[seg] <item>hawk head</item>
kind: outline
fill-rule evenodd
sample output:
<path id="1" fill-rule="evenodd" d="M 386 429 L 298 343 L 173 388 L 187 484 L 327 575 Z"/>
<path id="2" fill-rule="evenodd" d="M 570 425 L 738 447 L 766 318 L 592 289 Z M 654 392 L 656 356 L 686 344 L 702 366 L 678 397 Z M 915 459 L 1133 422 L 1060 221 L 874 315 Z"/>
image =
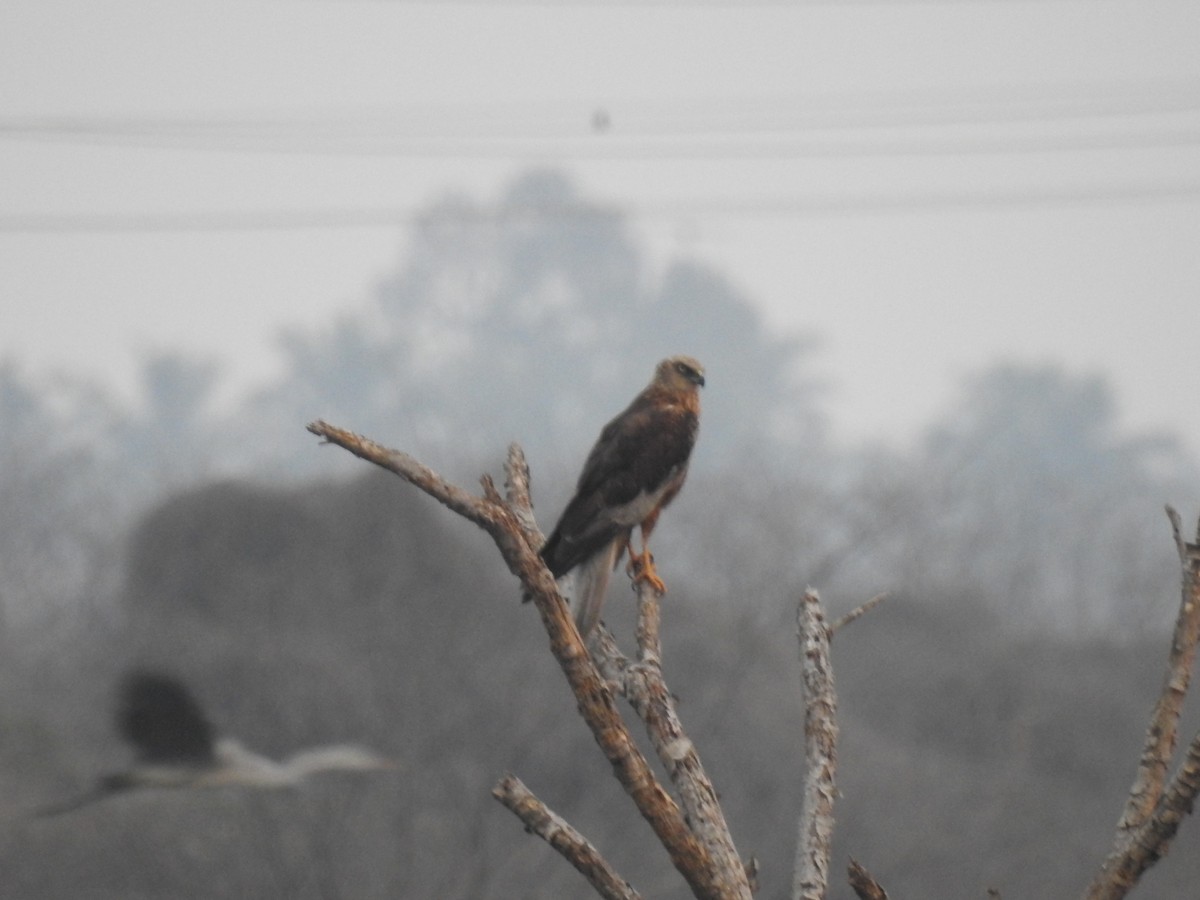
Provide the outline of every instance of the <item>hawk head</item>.
<path id="1" fill-rule="evenodd" d="M 678 391 L 694 390 L 705 385 L 704 367 L 694 358 L 686 355 L 676 355 L 662 360 L 657 366 L 654 379 L 654 384 L 660 387 Z"/>

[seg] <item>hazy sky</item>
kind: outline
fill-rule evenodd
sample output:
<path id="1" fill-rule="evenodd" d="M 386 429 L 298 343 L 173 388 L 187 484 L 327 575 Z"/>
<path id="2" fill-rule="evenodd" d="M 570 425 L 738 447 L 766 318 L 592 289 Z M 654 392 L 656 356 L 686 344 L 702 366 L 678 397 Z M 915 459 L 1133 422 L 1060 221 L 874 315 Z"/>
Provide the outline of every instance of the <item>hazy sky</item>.
<path id="1" fill-rule="evenodd" d="M 530 165 L 550 164 L 570 172 L 589 199 L 625 206 L 658 267 L 680 256 L 705 260 L 744 289 L 779 328 L 814 333 L 823 341 L 815 368 L 833 384 L 831 409 L 842 436 L 909 436 L 948 402 L 961 375 L 995 360 L 1060 361 L 1074 371 L 1108 373 L 1131 428 L 1176 428 L 1200 452 L 1200 409 L 1193 391 L 1200 365 L 1200 5 L 1194 2 L 1093 2 L 589 3 L 57 3 L 7 1 L 0 9 L 0 352 L 34 374 L 73 369 L 127 390 L 140 353 L 173 347 L 218 358 L 238 388 L 275 372 L 274 336 L 284 324 L 315 325 L 366 301 L 373 284 L 404 257 L 407 217 L 451 190 L 490 200 Z"/>

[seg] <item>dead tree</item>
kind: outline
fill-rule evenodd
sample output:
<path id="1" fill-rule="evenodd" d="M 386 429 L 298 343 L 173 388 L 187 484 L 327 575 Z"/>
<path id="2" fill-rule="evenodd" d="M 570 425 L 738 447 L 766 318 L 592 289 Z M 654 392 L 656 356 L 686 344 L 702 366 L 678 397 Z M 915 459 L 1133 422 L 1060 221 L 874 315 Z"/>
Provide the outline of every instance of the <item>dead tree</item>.
<path id="1" fill-rule="evenodd" d="M 598 640 L 595 658 L 586 650 L 552 576 L 536 552 L 544 541 L 532 514 L 527 466 L 521 448 L 511 445 L 505 465 L 505 492 L 502 496 L 489 475 L 481 479 L 483 494 L 478 496 L 450 483 L 412 457 L 321 421 L 308 425 L 310 432 L 394 473 L 486 531 L 534 603 L 548 635 L 551 650 L 576 698 L 578 710 L 621 784 L 696 897 L 706 900 L 751 900 L 752 869 L 739 858 L 714 789 L 676 714 L 674 700 L 662 677 L 657 597 L 648 585 L 640 589 L 636 659 L 624 657 L 609 638 Z M 492 793 L 520 818 L 529 830 L 543 837 L 606 898 L 633 898 L 639 895 L 579 832 L 567 824 L 511 775 L 498 784 Z M 644 722 L 652 744 L 675 790 L 676 800 L 664 787 L 637 746 L 616 705 L 616 694 L 624 697 Z"/>
<path id="2" fill-rule="evenodd" d="M 756 890 L 757 861 L 739 857 L 712 784 L 679 718 L 662 670 L 658 595 L 646 581 L 639 582 L 635 656 L 627 657 L 604 627 L 599 628 L 588 653 L 551 575 L 537 553 L 544 540 L 533 516 L 527 465 L 519 445 L 511 445 L 504 465 L 506 489 L 502 495 L 489 475 L 481 477 L 482 494 L 474 494 L 447 481 L 412 456 L 318 420 L 306 426 L 311 433 L 401 477 L 489 534 L 539 612 L 552 652 L 574 694 L 580 714 L 641 816 L 646 820 L 695 897 L 705 900 L 749 900 Z M 1182 765 L 1168 784 L 1166 776 L 1177 739 L 1178 721 L 1200 635 L 1200 530 L 1195 544 L 1184 542 L 1178 513 L 1168 507 L 1183 571 L 1183 593 L 1162 693 L 1154 709 L 1138 771 L 1111 851 L 1083 900 L 1113 900 L 1124 896 L 1165 851 L 1200 788 L 1200 734 L 1193 738 Z M 823 900 L 827 896 L 837 788 L 837 701 L 829 650 L 834 633 L 882 600 L 880 595 L 830 626 L 816 591 L 808 590 L 798 603 L 797 624 L 805 713 L 805 764 L 793 879 L 792 900 Z M 492 794 L 576 869 L 607 900 L 634 900 L 641 896 L 587 839 L 510 773 L 497 782 Z M 675 796 L 662 784 L 635 743 L 617 705 L 616 696 L 624 698 L 644 726 Z M 888 894 L 863 865 L 849 860 L 847 881 L 861 900 L 886 900 Z"/>

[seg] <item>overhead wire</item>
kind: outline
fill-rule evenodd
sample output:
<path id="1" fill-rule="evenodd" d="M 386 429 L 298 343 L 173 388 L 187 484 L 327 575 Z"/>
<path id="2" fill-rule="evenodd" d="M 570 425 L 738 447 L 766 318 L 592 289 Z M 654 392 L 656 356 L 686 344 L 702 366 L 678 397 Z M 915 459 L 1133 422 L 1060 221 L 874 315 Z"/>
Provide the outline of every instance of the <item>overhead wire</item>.
<path id="1" fill-rule="evenodd" d="M 1116 150 L 1166 150 L 1200 145 L 1200 81 L 1150 81 L 1141 83 L 1009 87 L 818 96 L 808 95 L 644 101 L 608 104 L 555 101 L 519 104 L 454 104 L 316 113 L 268 111 L 251 114 L 192 116 L 0 116 L 0 139 L 105 142 L 194 151 L 384 154 L 401 158 L 455 158 L 558 161 L 586 159 L 639 160 L 724 160 L 1029 154 Z M 621 205 L 631 215 L 772 215 L 1082 203 L 1191 200 L 1200 192 L 1200 183 L 1183 180 L 1107 184 L 911 192 L 807 195 L 765 199 L 749 197 Z M 276 210 L 146 214 L 0 214 L 0 231 L 10 233 L 175 231 L 390 227 L 414 221 L 414 210 L 351 207 L 319 210 Z M 574 216 L 595 207 L 528 209 L 540 216 Z"/>
<path id="2" fill-rule="evenodd" d="M 1193 124 L 1164 124 L 1136 131 L 1097 130 L 1047 133 L 975 133 L 774 135 L 747 133 L 735 137 L 695 134 L 664 138 L 634 138 L 621 136 L 553 138 L 549 139 L 499 138 L 353 139 L 346 136 L 301 142 L 223 137 L 217 140 L 183 140 L 166 137 L 140 138 L 134 142 L 97 136 L 70 138 L 67 143 L 136 145 L 142 148 L 205 152 L 210 151 L 313 156 L 530 161 L 563 160 L 769 160 L 874 157 L 1040 154 L 1096 150 L 1176 148 L 1200 145 L 1200 122 Z"/>
<path id="3" fill-rule="evenodd" d="M 1117 203 L 1191 202 L 1200 197 L 1200 180 L 1193 182 L 1152 182 L 1118 185 L 1099 184 L 1032 188 L 1003 191 L 953 190 L 857 194 L 818 194 L 745 198 L 711 198 L 688 200 L 609 202 L 603 205 L 582 202 L 558 204 L 513 204 L 499 210 L 459 208 L 436 210 L 438 220 L 472 224 L 494 224 L 530 219 L 580 219 L 616 213 L 644 219 L 703 217 L 749 217 L 875 213 L 1076 206 Z M 301 210 L 218 211 L 186 213 L 81 214 L 0 214 L 0 233 L 103 233 L 241 231 L 383 228 L 410 226 L 430 217 L 430 210 L 404 207 L 349 207 Z"/>
<path id="4" fill-rule="evenodd" d="M 575 158 L 736 157 L 956 152 L 956 145 L 985 152 L 993 142 L 1001 153 L 1023 144 L 1036 151 L 1040 142 L 1048 147 L 1113 146 L 1192 143 L 1200 131 L 1200 82 L 1149 82 L 1141 84 L 986 89 L 817 96 L 808 95 L 588 103 L 453 104 L 317 113 L 266 111 L 247 115 L 201 116 L 0 116 L 0 139 L 129 144 L 177 149 L 429 157 L 520 158 L 554 151 Z M 1019 141 L 1010 136 L 927 133 L 935 128 L 961 132 L 990 126 L 1033 129 L 1086 128 L 1086 134 L 1023 134 Z M 926 131 L 897 141 L 889 133 L 906 128 Z"/>
<path id="5" fill-rule="evenodd" d="M 1048 5 L 1054 0 L 374 0 L 385 5 L 408 6 L 435 6 L 497 8 L 505 9 L 531 7 L 579 8 L 598 9 L 612 8 L 619 9 L 638 8 L 719 9 L 795 8 L 831 6 L 916 5 Z M 338 3 L 342 0 L 322 0 L 328 3 Z"/>

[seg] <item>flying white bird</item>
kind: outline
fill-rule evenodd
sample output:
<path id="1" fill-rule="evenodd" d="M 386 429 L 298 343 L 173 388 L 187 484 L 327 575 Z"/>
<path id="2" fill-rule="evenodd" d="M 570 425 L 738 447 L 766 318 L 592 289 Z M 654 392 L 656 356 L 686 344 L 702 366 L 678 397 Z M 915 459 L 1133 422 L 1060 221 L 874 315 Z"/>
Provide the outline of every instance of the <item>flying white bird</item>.
<path id="1" fill-rule="evenodd" d="M 102 776 L 93 790 L 64 803 L 40 810 L 38 815 L 53 815 L 74 810 L 118 792 L 141 788 L 199 788 L 237 785 L 249 788 L 278 788 L 297 784 L 310 775 L 325 771 L 372 771 L 398 768 L 397 763 L 361 746 L 349 744 L 327 746 L 303 750 L 280 762 L 251 752 L 234 738 L 219 738 L 194 697 L 182 683 L 169 675 L 139 670 L 128 674 L 120 686 L 116 722 L 119 733 L 136 751 L 137 763 L 127 770 Z"/>

